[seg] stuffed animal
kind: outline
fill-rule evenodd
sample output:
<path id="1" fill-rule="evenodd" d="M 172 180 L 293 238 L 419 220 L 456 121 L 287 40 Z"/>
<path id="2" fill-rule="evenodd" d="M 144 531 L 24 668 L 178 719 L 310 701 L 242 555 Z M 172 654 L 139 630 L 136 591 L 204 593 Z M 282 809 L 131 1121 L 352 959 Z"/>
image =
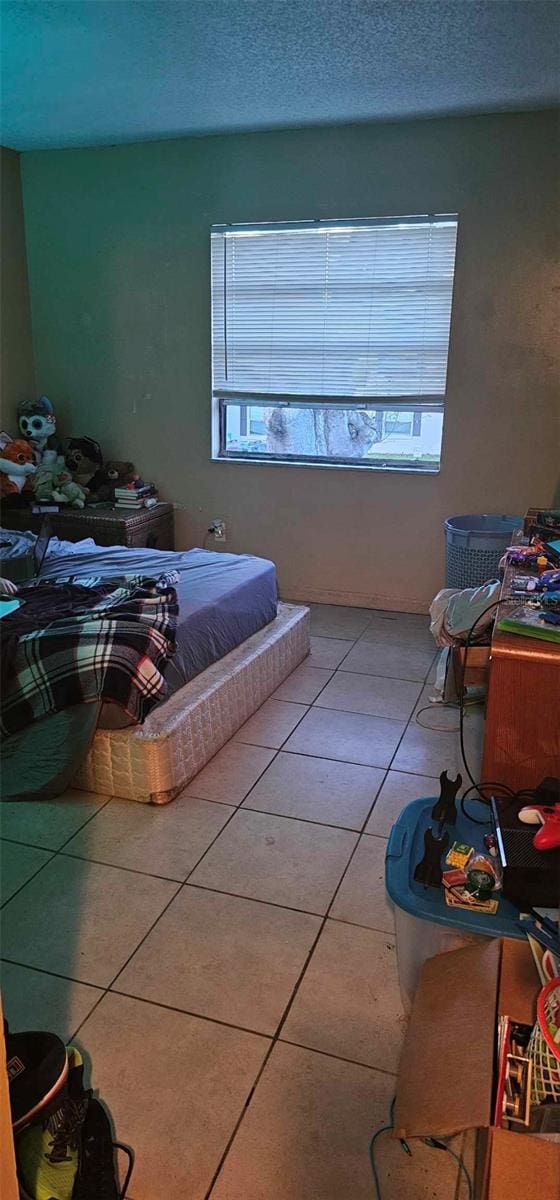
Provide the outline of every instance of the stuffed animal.
<path id="1" fill-rule="evenodd" d="M 45 450 L 35 475 L 33 482 L 33 487 L 36 501 L 40 503 L 47 503 L 53 499 L 53 493 L 58 477 L 57 464 L 58 456 L 55 450 Z"/>
<path id="2" fill-rule="evenodd" d="M 87 492 L 80 484 L 74 481 L 65 469 L 64 458 L 60 456 L 64 466 L 59 477 L 56 489 L 52 498 L 60 503 L 68 503 L 71 507 L 84 508 Z"/>
<path id="3" fill-rule="evenodd" d="M 134 483 L 138 477 L 132 462 L 115 460 L 109 462 L 94 475 L 89 484 L 91 493 L 89 502 L 114 500 L 115 487 L 125 487 L 129 484 Z"/>
<path id="4" fill-rule="evenodd" d="M 35 454 L 30 444 L 22 439 L 12 439 L 6 434 L 1 434 L 0 463 L 0 495 L 5 496 L 31 491 L 32 485 L 32 478 L 36 472 Z"/>
<path id="5" fill-rule="evenodd" d="M 37 469 L 33 484 L 36 499 L 40 504 L 51 501 L 62 504 L 68 504 L 72 507 L 83 508 L 85 503 L 86 490 L 72 480 L 63 456 L 58 454 L 56 450 L 48 449 L 43 452 L 41 463 Z"/>
<path id="6" fill-rule="evenodd" d="M 53 407 L 49 399 L 44 395 L 37 399 L 21 401 L 18 405 L 18 422 L 20 433 L 37 452 L 42 453 L 49 444 L 52 448 L 52 441 L 56 428 L 56 419 Z"/>
<path id="7" fill-rule="evenodd" d="M 75 480 L 81 487 L 89 489 L 93 477 L 103 467 L 103 456 L 98 442 L 88 436 L 79 438 L 67 438 L 65 445 L 65 464 Z"/>

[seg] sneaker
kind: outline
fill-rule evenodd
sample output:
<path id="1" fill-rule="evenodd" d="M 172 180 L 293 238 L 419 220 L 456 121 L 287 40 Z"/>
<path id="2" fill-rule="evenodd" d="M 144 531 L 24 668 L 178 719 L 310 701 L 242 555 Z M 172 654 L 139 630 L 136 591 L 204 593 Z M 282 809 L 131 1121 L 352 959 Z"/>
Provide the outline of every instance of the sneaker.
<path id="1" fill-rule="evenodd" d="M 65 1046 L 61 1039 L 52 1033 L 32 1032 L 6 1034 L 6 1052 L 12 1122 L 14 1131 L 21 1129 L 50 1105 L 66 1081 L 68 1073 L 68 1060 Z"/>
<path id="2" fill-rule="evenodd" d="M 82 1140 L 78 1171 L 71 1200 L 124 1200 L 133 1165 L 132 1151 L 119 1143 L 113 1143 L 111 1128 L 108 1116 L 102 1104 L 93 1098 L 89 1103 L 82 1131 Z M 117 1146 L 127 1154 L 129 1159 L 129 1169 L 121 1192 L 116 1177 L 114 1151 Z"/>
<path id="3" fill-rule="evenodd" d="M 74 1186 L 78 1169 L 79 1150 L 82 1126 L 85 1118 L 91 1093 L 83 1089 L 83 1062 L 80 1054 L 74 1047 L 68 1047 L 68 1082 L 62 1093 L 60 1102 L 41 1123 L 29 1126 L 16 1139 L 16 1155 L 21 1196 L 26 1200 L 72 1200 Z"/>

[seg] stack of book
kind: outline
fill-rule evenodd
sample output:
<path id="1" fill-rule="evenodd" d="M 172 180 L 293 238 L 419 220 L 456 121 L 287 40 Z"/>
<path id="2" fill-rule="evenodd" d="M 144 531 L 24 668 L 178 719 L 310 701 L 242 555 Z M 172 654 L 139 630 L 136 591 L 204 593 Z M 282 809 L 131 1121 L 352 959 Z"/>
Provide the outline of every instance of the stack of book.
<path id="1" fill-rule="evenodd" d="M 157 491 L 154 484 L 146 484 L 136 488 L 119 487 L 115 488 L 115 497 L 116 507 L 126 509 L 130 511 L 139 510 L 146 506 L 146 501 L 158 498 Z"/>

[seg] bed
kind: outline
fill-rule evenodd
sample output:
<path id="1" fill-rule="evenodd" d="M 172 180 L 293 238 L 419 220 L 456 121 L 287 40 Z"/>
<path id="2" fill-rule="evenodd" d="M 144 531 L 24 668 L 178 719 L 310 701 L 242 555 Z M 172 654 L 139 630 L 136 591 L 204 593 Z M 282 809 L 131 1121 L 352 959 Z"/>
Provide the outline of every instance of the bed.
<path id="1" fill-rule="evenodd" d="M 308 609 L 278 603 L 276 572 L 273 563 L 253 556 L 218 553 L 197 549 L 181 552 L 96 546 L 90 538 L 75 544 L 53 539 L 40 576 L 47 578 L 71 578 L 82 583 L 91 578 L 111 578 L 125 573 L 155 576 L 174 570 L 180 573 L 176 588 L 179 605 L 176 652 L 165 669 L 168 697 L 153 710 L 142 725 L 131 725 L 126 715 L 114 705 L 103 705 L 95 735 L 73 782 L 80 788 L 102 794 L 161 804 L 172 800 L 309 653 Z"/>

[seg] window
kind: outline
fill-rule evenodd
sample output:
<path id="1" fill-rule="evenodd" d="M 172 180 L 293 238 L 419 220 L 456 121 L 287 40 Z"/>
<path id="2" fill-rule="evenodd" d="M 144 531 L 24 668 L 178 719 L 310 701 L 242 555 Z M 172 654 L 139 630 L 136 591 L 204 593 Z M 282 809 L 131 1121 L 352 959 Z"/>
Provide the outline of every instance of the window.
<path id="1" fill-rule="evenodd" d="M 440 461 L 454 269 L 457 217 L 449 215 L 339 222 L 324 221 L 254 226 L 217 226 L 212 228 L 212 363 L 215 457 L 223 458 L 437 471 Z"/>

